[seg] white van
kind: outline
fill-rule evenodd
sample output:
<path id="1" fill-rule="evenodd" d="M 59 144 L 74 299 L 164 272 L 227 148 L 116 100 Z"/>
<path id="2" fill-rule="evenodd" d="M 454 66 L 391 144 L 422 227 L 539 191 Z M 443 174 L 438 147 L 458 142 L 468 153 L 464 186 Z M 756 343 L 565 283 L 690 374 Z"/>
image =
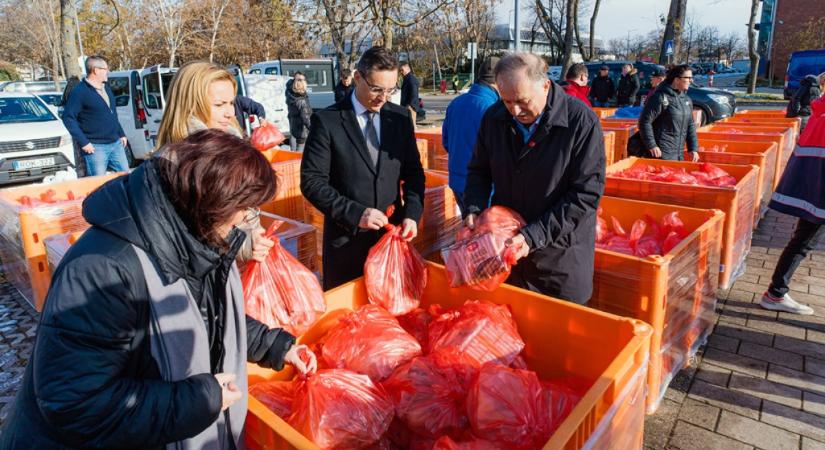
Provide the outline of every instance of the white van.
<path id="1" fill-rule="evenodd" d="M 177 68 L 167 68 L 160 66 L 154 66 L 146 69 L 110 72 L 108 84 L 112 90 L 115 99 L 119 121 L 129 142 L 127 150 L 127 156 L 134 159 L 146 159 L 155 145 L 165 103 L 165 97 Z"/>
<path id="2" fill-rule="evenodd" d="M 235 76 L 237 84 L 237 95 L 245 96 L 263 105 L 266 112 L 266 119 L 275 125 L 285 136 L 289 137 L 289 128 L 288 113 L 285 94 L 287 81 L 290 77 L 279 75 L 245 74 L 237 65 L 229 68 L 230 72 Z M 237 118 L 242 127 L 246 129 L 247 134 L 258 125 L 241 122 L 243 118 Z"/>
<path id="3" fill-rule="evenodd" d="M 292 77 L 297 70 L 306 75 L 310 105 L 314 109 L 320 109 L 325 108 L 335 103 L 334 90 L 336 80 L 332 59 L 297 59 L 293 60 L 283 59 L 256 63 L 250 67 L 248 74 L 281 75 Z"/>
<path id="4" fill-rule="evenodd" d="M 72 138 L 62 122 L 41 99 L 34 95 L 21 92 L 2 92 L 0 96 L 0 185 L 16 183 L 40 181 L 46 176 L 75 165 L 74 148 Z"/>

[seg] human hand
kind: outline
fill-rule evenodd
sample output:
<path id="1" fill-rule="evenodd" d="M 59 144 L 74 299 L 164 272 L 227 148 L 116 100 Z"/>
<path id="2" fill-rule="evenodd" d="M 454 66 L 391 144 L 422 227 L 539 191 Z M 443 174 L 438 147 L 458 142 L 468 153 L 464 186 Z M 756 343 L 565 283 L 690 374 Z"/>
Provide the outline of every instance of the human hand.
<path id="1" fill-rule="evenodd" d="M 389 223 L 387 216 L 382 212 L 373 208 L 366 208 L 362 215 L 358 226 L 363 229 L 379 230 Z"/>
<path id="2" fill-rule="evenodd" d="M 126 147 L 128 143 L 128 139 L 125 137 L 121 137 L 120 140 L 120 142 L 124 148 Z"/>
<path id="3" fill-rule="evenodd" d="M 242 398 L 242 393 L 235 383 L 236 375 L 232 373 L 221 373 L 213 375 L 220 385 L 222 390 L 222 402 L 221 413 L 230 407 L 234 404 L 234 403 Z"/>
<path id="4" fill-rule="evenodd" d="M 314 373 L 317 369 L 317 356 L 305 345 L 293 345 L 287 352 L 284 359 L 285 362 L 291 365 L 303 375 Z"/>
<path id="5" fill-rule="evenodd" d="M 252 259 L 259 262 L 263 262 L 264 261 L 275 244 L 274 241 L 264 236 L 265 231 L 261 226 L 256 229 L 251 231 L 252 249 Z"/>
<path id="6" fill-rule="evenodd" d="M 401 226 L 401 236 L 408 242 L 414 239 L 418 234 L 417 228 L 417 224 L 414 220 L 410 219 L 404 219 Z"/>
<path id="7" fill-rule="evenodd" d="M 697 152 L 690 152 L 692 157 L 692 162 L 696 163 L 700 161 L 699 153 Z"/>
<path id="8" fill-rule="evenodd" d="M 475 223 L 477 216 L 476 214 L 469 214 L 464 220 L 464 226 L 472 230 L 475 226 Z"/>
<path id="9" fill-rule="evenodd" d="M 661 149 L 657 146 L 650 150 L 651 155 L 655 158 L 660 158 L 662 157 L 662 153 Z"/>
<path id="10" fill-rule="evenodd" d="M 94 145 L 90 143 L 82 147 L 82 149 L 85 153 L 89 154 L 93 154 L 95 150 Z"/>
<path id="11" fill-rule="evenodd" d="M 529 251 L 530 249 L 526 241 L 525 237 L 521 234 L 517 234 L 516 236 L 509 240 L 508 239 L 507 246 L 513 246 L 517 249 L 514 255 L 516 260 L 517 261 L 529 255 Z"/>

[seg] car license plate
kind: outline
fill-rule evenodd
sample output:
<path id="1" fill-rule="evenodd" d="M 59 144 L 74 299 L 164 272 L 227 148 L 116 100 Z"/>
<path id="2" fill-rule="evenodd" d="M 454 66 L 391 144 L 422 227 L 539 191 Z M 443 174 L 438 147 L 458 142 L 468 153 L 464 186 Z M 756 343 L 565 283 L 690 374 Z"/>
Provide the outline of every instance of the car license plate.
<path id="1" fill-rule="evenodd" d="M 46 157 L 48 158 L 43 158 L 27 160 L 13 161 L 13 170 L 26 170 L 46 167 L 55 165 L 55 157 Z"/>

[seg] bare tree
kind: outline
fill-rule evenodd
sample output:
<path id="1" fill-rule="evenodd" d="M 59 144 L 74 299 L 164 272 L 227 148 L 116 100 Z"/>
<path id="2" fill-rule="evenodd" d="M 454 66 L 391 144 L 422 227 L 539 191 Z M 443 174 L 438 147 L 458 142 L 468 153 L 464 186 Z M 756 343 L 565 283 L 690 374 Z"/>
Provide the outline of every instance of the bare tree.
<path id="1" fill-rule="evenodd" d="M 595 35 L 595 30 L 596 22 L 600 7 L 601 0 L 595 0 L 594 6 L 590 21 L 589 40 L 589 58 L 587 59 L 593 60 L 595 53 L 594 43 Z"/>
<path id="2" fill-rule="evenodd" d="M 177 53 L 188 37 L 201 30 L 192 30 L 187 27 L 191 18 L 189 13 L 192 7 L 187 0 L 150 0 L 148 5 L 150 10 L 154 12 L 155 17 L 160 23 L 160 28 L 168 55 L 168 67 L 174 67 L 176 61 Z"/>
<path id="3" fill-rule="evenodd" d="M 416 2 L 408 2 L 401 0 L 367 0 L 371 20 L 378 30 L 382 38 L 383 46 L 388 49 L 393 49 L 393 36 L 395 27 L 404 28 L 410 27 L 429 17 L 435 13 L 442 7 L 453 2 L 455 0 L 420 0 Z"/>
<path id="4" fill-rule="evenodd" d="M 760 0 L 752 0 L 751 7 L 750 18 L 748 26 L 748 50 L 751 67 L 749 77 L 749 82 L 747 88 L 747 93 L 752 94 L 756 91 L 756 82 L 760 56 L 757 50 L 757 44 L 758 34 L 756 28 L 757 19 L 759 11 Z"/>
<path id="5" fill-rule="evenodd" d="M 573 65 L 572 56 L 574 37 L 574 28 L 576 21 L 577 4 L 579 0 L 567 0 L 565 9 L 566 15 L 565 23 L 564 52 L 562 63 L 562 74 L 566 74 L 568 69 Z"/>
<path id="6" fill-rule="evenodd" d="M 207 5 L 208 7 L 209 17 L 211 24 L 211 37 L 209 47 L 209 61 L 214 62 L 215 45 L 221 24 L 221 20 L 228 5 L 230 0 L 209 0 Z"/>
<path id="7" fill-rule="evenodd" d="M 687 5 L 687 0 L 671 0 L 667 20 L 661 45 L 661 50 L 658 63 L 663 65 L 668 63 L 668 57 L 665 49 L 667 41 L 673 41 L 673 54 L 678 56 L 681 45 L 681 41 L 682 29 L 684 25 Z"/>

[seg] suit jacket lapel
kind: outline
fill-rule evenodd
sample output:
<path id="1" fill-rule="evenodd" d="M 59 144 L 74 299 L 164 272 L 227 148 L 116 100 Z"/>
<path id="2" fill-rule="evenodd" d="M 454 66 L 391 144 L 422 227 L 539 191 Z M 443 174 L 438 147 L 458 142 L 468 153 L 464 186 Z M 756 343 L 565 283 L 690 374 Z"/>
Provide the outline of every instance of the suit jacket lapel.
<path id="1" fill-rule="evenodd" d="M 367 149 L 366 141 L 354 111 L 351 99 L 345 103 L 345 106 L 341 111 L 342 125 L 351 141 L 364 162 L 374 175 L 378 172 L 372 163 L 372 160 Z M 383 125 L 382 127 L 382 137 L 383 135 Z"/>

